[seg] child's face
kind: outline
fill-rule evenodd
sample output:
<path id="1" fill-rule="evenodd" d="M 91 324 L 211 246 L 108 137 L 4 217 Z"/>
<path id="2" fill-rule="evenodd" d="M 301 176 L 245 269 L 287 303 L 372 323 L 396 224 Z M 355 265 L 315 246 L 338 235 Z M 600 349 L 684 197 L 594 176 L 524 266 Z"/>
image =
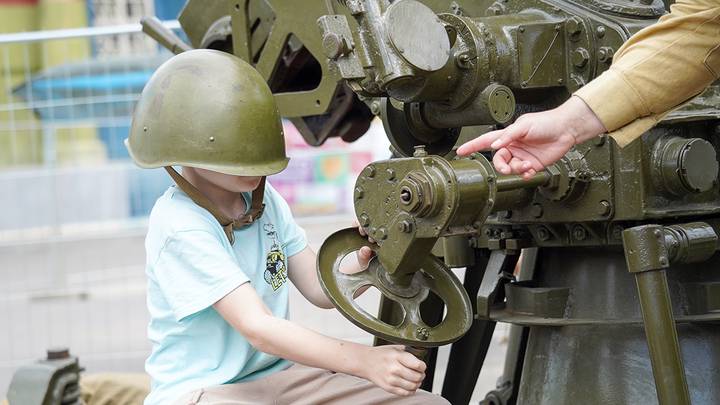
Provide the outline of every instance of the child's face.
<path id="1" fill-rule="evenodd" d="M 215 185 L 216 186 L 231 192 L 249 192 L 255 190 L 258 186 L 262 178 L 259 176 L 238 176 L 225 174 L 198 168 L 194 168 L 197 174 L 205 180 Z"/>

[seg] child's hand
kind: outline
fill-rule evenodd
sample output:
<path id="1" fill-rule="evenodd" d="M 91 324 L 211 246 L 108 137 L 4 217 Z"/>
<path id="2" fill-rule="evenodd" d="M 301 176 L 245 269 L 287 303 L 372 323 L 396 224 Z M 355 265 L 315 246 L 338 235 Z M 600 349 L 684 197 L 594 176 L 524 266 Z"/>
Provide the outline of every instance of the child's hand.
<path id="1" fill-rule="evenodd" d="M 426 364 L 411 354 L 405 351 L 403 346 L 395 345 L 387 345 L 385 346 L 371 347 L 369 355 L 364 357 L 364 368 L 365 372 L 363 377 L 377 385 L 386 391 L 401 396 L 408 396 L 414 394 L 421 384 L 425 376 Z"/>
<path id="2" fill-rule="evenodd" d="M 363 271 L 367 268 L 370 261 L 374 255 L 374 253 L 371 248 L 367 246 L 363 246 L 361 249 L 356 252 L 358 264 L 359 265 L 358 272 Z M 367 236 L 363 228 L 359 224 L 356 219 L 353 222 L 353 226 L 358 228 L 358 232 L 363 236 Z M 374 239 L 368 238 L 369 243 L 374 243 Z M 345 273 L 350 273 L 349 271 Z"/>

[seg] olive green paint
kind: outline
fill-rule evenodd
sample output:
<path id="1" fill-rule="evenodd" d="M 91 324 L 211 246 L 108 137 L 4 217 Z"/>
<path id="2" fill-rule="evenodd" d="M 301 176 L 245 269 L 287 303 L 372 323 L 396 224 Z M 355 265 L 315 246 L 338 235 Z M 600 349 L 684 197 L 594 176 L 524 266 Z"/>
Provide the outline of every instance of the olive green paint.
<path id="1" fill-rule="evenodd" d="M 576 146 L 562 160 L 528 182 L 496 174 L 485 154 L 457 160 L 453 151 L 464 127 L 506 124 L 524 113 L 552 108 L 566 100 L 570 94 L 609 68 L 615 53 L 629 36 L 656 21 L 670 3 L 657 0 L 525 0 L 519 1 L 307 0 L 299 13 L 293 0 L 189 1 L 180 19 L 194 46 L 221 39 L 230 16 L 234 53 L 255 65 L 265 80 L 274 84 L 297 39 L 319 65 L 321 73 L 317 88 L 275 93 L 282 115 L 292 117 L 307 140 L 314 144 L 339 133 L 323 129 L 357 125 L 372 117 L 358 113 L 339 114 L 336 106 L 349 96 L 380 117 L 397 159 L 371 163 L 358 177 L 353 197 L 360 225 L 377 241 L 374 265 L 387 277 L 364 280 L 392 294 L 408 289 L 426 266 L 438 269 L 466 264 L 473 275 L 466 280 L 478 318 L 466 336 L 452 348 L 450 369 L 442 393 L 454 403 L 467 403 L 496 321 L 513 322 L 514 336 L 502 382 L 487 398 L 502 404 L 613 403 L 720 403 L 719 354 L 720 332 L 717 328 L 720 284 L 716 235 L 720 226 L 718 167 L 720 86 L 714 85 L 623 150 L 606 136 Z M 361 323 L 383 339 L 416 345 L 420 339 L 409 332 L 420 323 L 395 327 L 418 302 L 407 301 L 403 306 L 384 299 L 378 323 L 366 323 L 368 315 L 353 312 L 346 292 L 328 290 L 352 322 Z M 327 239 L 318 268 L 324 287 L 345 283 L 333 271 L 337 258 L 362 244 L 347 233 Z M 656 225 L 662 237 L 640 249 L 622 249 L 624 230 Z M 526 276 L 516 281 L 511 270 L 520 251 L 538 246 Z M 656 345 L 675 354 L 667 358 L 667 366 L 657 367 Z M 446 246 L 444 263 L 427 258 L 436 246 Z M 325 124 L 314 128 L 305 117 Z"/>

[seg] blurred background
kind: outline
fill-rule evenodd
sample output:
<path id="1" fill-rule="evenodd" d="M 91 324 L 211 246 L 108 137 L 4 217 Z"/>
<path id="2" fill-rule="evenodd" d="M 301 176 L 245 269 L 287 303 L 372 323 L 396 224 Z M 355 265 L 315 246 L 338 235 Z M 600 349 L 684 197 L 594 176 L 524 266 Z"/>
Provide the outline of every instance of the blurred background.
<path id="1" fill-rule="evenodd" d="M 144 240 L 149 210 L 171 182 L 163 170 L 143 170 L 133 167 L 123 143 L 128 134 L 132 111 L 145 82 L 170 53 L 140 32 L 140 17 L 156 15 L 181 36 L 176 19 L 185 1 L 181 0 L 0 0 L 0 398 L 4 396 L 15 369 L 43 357 L 47 347 L 67 346 L 89 372 L 108 371 L 141 372 L 150 347 L 146 337 L 147 314 L 145 305 Z M 379 123 L 375 121 L 366 135 L 350 145 L 334 137 L 318 148 L 308 146 L 289 121 L 284 123 L 290 163 L 288 170 L 269 179 L 289 203 L 300 224 L 307 230 L 311 245 L 317 249 L 327 235 L 352 222 L 352 188 L 356 175 L 368 162 L 389 157 L 388 142 Z M 291 318 L 322 333 L 369 344 L 373 338 L 346 321 L 336 312 L 314 309 L 295 292 L 291 296 Z M 495 387 L 495 378 L 501 374 L 504 330 L 500 325 L 476 391 L 477 398 Z M 369 311 L 376 311 L 379 296 L 366 293 L 362 301 Z M 436 382 L 441 380 L 447 348 L 441 349 Z"/>

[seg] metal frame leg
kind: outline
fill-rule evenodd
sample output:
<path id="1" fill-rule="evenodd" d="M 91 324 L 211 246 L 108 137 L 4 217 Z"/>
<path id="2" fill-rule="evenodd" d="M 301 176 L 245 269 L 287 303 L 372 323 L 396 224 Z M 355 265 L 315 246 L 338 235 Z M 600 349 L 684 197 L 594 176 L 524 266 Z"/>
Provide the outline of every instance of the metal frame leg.
<path id="1" fill-rule="evenodd" d="M 469 332 L 462 338 L 456 342 L 452 346 L 441 395 L 454 405 L 466 405 L 470 399 L 489 348 L 495 328 L 496 322 L 488 320 L 481 319 L 475 321 Z M 512 270 L 517 262 L 517 255 L 506 255 L 501 252 L 496 252 L 493 261 L 487 250 L 476 250 L 476 265 L 469 267 L 466 271 L 464 285 L 470 297 L 477 299 L 478 294 L 488 293 L 486 299 L 493 301 L 496 297 L 495 290 L 504 288 L 500 284 L 494 285 L 494 283 L 500 280 L 499 276 L 507 273 L 512 274 Z M 489 289 L 484 292 L 480 290 L 483 283 Z M 473 306 L 477 311 L 477 305 Z"/>
<path id="2" fill-rule="evenodd" d="M 664 227 L 657 225 L 644 225 L 624 230 L 623 235 L 623 245 L 629 272 L 634 274 L 638 290 L 643 321 L 658 398 L 660 405 L 690 405 L 690 399 L 686 376 L 683 364 L 665 269 L 669 267 L 671 256 L 671 251 L 666 243 Z"/>

